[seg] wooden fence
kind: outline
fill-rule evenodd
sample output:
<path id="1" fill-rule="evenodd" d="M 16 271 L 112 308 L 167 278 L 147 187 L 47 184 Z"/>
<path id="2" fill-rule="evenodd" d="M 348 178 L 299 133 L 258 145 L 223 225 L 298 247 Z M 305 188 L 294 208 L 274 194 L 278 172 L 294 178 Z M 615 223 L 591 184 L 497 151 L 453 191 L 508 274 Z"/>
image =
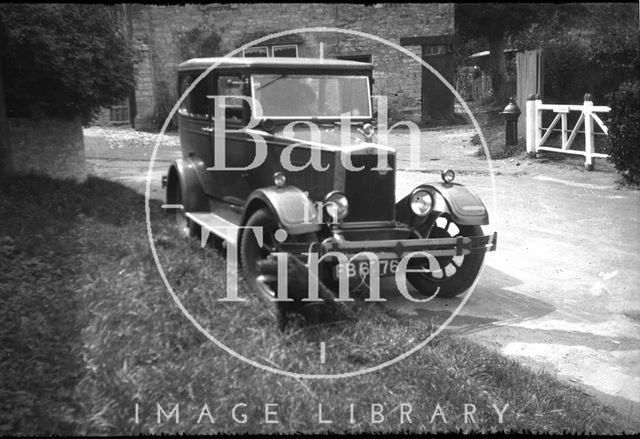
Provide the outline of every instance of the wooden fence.
<path id="1" fill-rule="evenodd" d="M 460 70 L 456 73 L 455 80 L 455 88 L 464 100 L 475 101 L 483 99 L 489 96 L 493 93 L 491 86 L 491 76 L 484 73 L 480 77 L 473 78 L 472 71 Z"/>
<path id="2" fill-rule="evenodd" d="M 472 80 L 471 87 L 471 96 L 473 100 L 480 100 L 485 98 L 489 96 L 493 93 L 491 86 L 491 75 L 482 74 L 481 76 Z"/>

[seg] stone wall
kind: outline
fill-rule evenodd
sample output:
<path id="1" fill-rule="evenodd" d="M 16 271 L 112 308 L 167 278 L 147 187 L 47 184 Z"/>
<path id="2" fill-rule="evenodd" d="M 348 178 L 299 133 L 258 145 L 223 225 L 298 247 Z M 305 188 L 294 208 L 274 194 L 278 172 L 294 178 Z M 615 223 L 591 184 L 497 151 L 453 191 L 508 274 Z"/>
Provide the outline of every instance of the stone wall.
<path id="1" fill-rule="evenodd" d="M 134 5 L 133 20 L 134 43 L 140 48 L 136 92 L 137 107 L 136 130 L 148 127 L 159 99 L 159 93 L 169 93 L 173 103 L 177 98 L 177 65 L 186 60 L 181 57 L 178 40 L 181 35 L 197 27 L 216 33 L 221 37 L 219 53 L 210 56 L 224 55 L 259 36 L 303 27 L 332 27 L 369 33 L 399 45 L 401 37 L 452 35 L 454 31 L 453 4 L 376 4 L 369 6 L 358 4 L 261 3 L 253 4 L 226 4 L 168 6 Z M 324 57 L 365 54 L 370 55 L 375 66 L 374 94 L 387 95 L 389 104 L 389 113 L 392 118 L 419 121 L 421 117 L 421 67 L 419 63 L 387 45 L 362 37 L 333 32 L 319 33 L 300 33 L 299 57 L 319 57 L 320 43 L 324 43 Z M 411 46 L 406 48 L 420 57 L 421 46 Z"/>
<path id="2" fill-rule="evenodd" d="M 81 122 L 56 119 L 43 119 L 39 120 L 22 118 L 9 118 L 9 133 L 11 153 L 11 168 L 14 173 L 25 174 L 31 173 L 45 175 L 60 179 L 73 179 L 79 182 L 84 182 L 87 178 L 87 171 L 85 161 L 83 133 Z"/>

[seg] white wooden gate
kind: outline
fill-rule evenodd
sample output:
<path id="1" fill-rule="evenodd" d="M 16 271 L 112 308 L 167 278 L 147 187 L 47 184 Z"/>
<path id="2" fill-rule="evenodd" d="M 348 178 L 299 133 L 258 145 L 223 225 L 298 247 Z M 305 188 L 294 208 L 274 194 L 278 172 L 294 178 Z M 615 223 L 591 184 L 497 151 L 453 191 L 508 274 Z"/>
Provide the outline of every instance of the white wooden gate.
<path id="1" fill-rule="evenodd" d="M 595 135 L 608 135 L 608 129 L 597 114 L 611 111 L 609 106 L 594 106 L 590 94 L 585 95 L 583 105 L 561 105 L 543 104 L 539 94 L 536 95 L 530 95 L 526 103 L 526 142 L 527 152 L 534 154 L 540 151 L 545 151 L 581 155 L 585 157 L 585 167 L 589 170 L 593 170 L 593 158 L 607 158 L 607 154 L 598 153 L 594 152 L 594 141 Z M 552 132 L 561 132 L 561 147 L 544 146 L 546 141 L 550 138 Z M 557 114 L 548 127 L 542 127 L 542 111 L 552 111 Z M 567 115 L 572 111 L 582 112 L 571 132 L 568 127 Z M 584 150 L 570 149 L 578 134 L 585 134 Z M 600 128 L 601 132 L 597 131 L 594 126 L 594 120 Z M 555 128 L 560 120 L 561 124 L 561 129 Z M 584 130 L 580 132 L 580 127 L 584 124 Z"/>

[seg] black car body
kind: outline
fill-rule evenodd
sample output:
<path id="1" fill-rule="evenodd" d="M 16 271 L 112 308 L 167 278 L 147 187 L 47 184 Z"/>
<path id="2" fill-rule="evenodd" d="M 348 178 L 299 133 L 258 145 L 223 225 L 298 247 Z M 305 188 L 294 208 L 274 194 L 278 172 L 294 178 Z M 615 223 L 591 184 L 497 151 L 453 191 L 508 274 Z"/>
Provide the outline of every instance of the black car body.
<path id="1" fill-rule="evenodd" d="M 181 229 L 193 235 L 200 228 L 239 249 L 245 277 L 250 284 L 273 296 L 273 289 L 266 286 L 258 263 L 279 250 L 307 262 L 310 252 L 322 259 L 318 273 L 322 282 L 336 287 L 339 279 L 347 279 L 351 289 L 362 284 L 376 264 L 380 276 L 395 275 L 399 266 L 407 269 L 406 278 L 422 294 L 450 297 L 462 293 L 472 285 L 480 272 L 486 251 L 495 249 L 496 235 L 483 236 L 481 226 L 488 223 L 488 213 L 481 200 L 469 189 L 452 181 L 455 174 L 448 171 L 442 181 L 421 184 L 405 197 L 396 200 L 396 166 L 394 149 L 374 143 L 371 93 L 373 65 L 349 61 L 289 58 L 207 58 L 190 60 L 179 65 L 179 94 L 192 88 L 180 107 L 178 115 L 182 158 L 172 163 L 165 179 L 167 203 L 175 206 Z M 247 231 L 246 227 L 260 227 L 264 230 L 263 242 Z M 193 87 L 194 82 L 212 65 L 217 66 Z M 379 258 L 379 265 L 371 261 L 370 253 Z M 221 98 L 213 96 L 226 96 L 225 105 L 220 104 Z M 401 264 L 402 258 L 409 257 L 406 267 Z"/>

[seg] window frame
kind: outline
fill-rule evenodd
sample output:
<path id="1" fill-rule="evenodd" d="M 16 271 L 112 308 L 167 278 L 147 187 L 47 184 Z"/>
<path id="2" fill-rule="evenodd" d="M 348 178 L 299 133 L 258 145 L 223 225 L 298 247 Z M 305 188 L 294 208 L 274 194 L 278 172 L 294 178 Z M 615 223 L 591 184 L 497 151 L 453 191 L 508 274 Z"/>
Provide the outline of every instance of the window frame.
<path id="1" fill-rule="evenodd" d="M 275 49 L 278 48 L 294 48 L 295 50 L 295 58 L 298 58 L 299 56 L 298 48 L 298 44 L 283 44 L 279 45 L 274 45 L 269 47 L 271 47 L 272 57 L 276 58 L 275 53 Z"/>
<path id="2" fill-rule="evenodd" d="M 265 49 L 266 53 L 266 57 L 269 57 L 269 46 L 252 46 L 252 47 L 245 49 L 242 50 L 242 54 L 244 58 L 260 57 L 258 56 L 246 56 L 246 50 L 250 49 L 252 50 L 261 49 Z"/>
<path id="3" fill-rule="evenodd" d="M 264 57 L 277 58 L 281 56 L 275 56 L 275 49 L 280 48 L 289 48 L 287 49 L 294 48 L 295 50 L 295 58 L 299 58 L 299 44 L 291 43 L 289 44 L 281 44 L 269 45 L 253 46 L 247 49 L 242 49 L 242 57 L 247 58 L 258 57 L 260 56 L 246 56 L 246 50 L 253 49 L 265 49 L 266 55 Z"/>
<path id="4" fill-rule="evenodd" d="M 192 119 L 203 120 L 211 120 L 212 118 L 210 101 L 207 97 L 210 93 L 212 76 L 211 72 L 204 78 L 203 78 L 185 98 L 178 109 L 177 113 L 182 116 L 188 117 Z M 178 90 L 178 95 L 182 96 L 184 93 L 203 72 L 204 71 L 186 71 L 179 73 Z M 200 101 L 201 109 L 206 109 L 206 114 L 190 112 L 193 110 L 194 100 L 193 98 L 198 95 L 193 92 L 202 92 L 204 87 L 204 101 Z M 183 81 L 190 80 L 187 86 L 183 88 Z"/>
<path id="5" fill-rule="evenodd" d="M 315 74 L 311 76 L 335 76 L 353 78 L 363 78 L 366 80 L 367 90 L 369 94 L 367 101 L 368 109 L 368 115 L 352 116 L 348 120 L 359 121 L 363 121 L 370 120 L 373 116 L 373 112 L 371 90 L 371 80 L 370 76 L 361 74 L 342 75 L 336 74 Z M 338 120 L 341 118 L 335 115 L 327 116 L 285 116 L 257 115 L 255 112 L 255 108 L 253 105 L 250 116 L 255 119 L 264 119 L 266 118 L 274 120 Z M 255 99 L 255 89 L 254 76 L 269 74 L 256 72 L 249 75 L 249 96 L 253 99 Z M 308 76 L 304 73 L 294 73 L 287 76 Z"/>

